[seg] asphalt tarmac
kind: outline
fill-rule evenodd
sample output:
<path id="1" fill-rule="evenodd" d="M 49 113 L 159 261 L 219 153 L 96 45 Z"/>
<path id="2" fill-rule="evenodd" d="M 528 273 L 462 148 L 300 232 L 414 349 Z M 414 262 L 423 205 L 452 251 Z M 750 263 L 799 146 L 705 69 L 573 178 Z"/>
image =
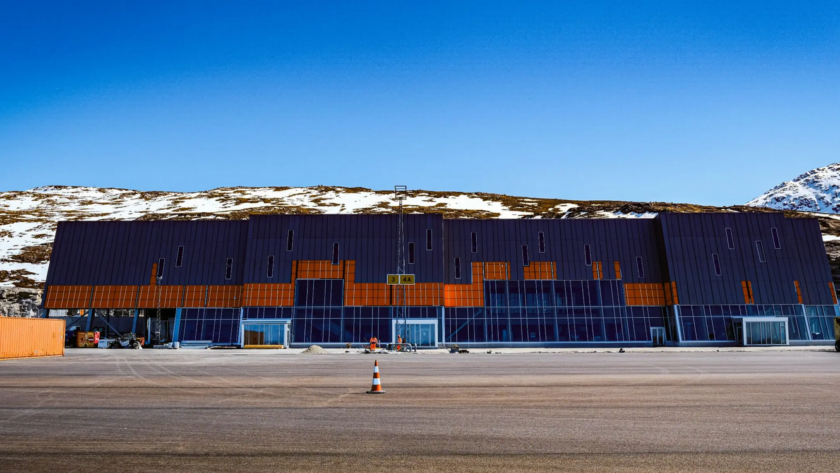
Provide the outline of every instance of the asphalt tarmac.
<path id="1" fill-rule="evenodd" d="M 710 471 L 769 472 L 840 471 L 840 353 L 825 351 L 494 354 L 425 354 L 378 355 L 386 395 L 369 395 L 374 356 L 353 354 L 301 355 L 235 350 L 72 350 L 63 358 L 0 361 L 0 471 L 344 471 L 607 471 L 628 472 Z"/>

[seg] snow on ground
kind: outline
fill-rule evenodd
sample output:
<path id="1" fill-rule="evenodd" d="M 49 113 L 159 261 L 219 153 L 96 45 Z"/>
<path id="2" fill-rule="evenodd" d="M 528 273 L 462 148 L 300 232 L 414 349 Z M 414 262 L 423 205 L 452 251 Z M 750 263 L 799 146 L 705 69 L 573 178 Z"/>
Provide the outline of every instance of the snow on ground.
<path id="1" fill-rule="evenodd" d="M 553 209 L 558 213 L 568 213 L 571 209 L 579 207 L 577 204 L 567 203 L 561 203 L 563 204 L 559 204 Z"/>
<path id="2" fill-rule="evenodd" d="M 616 212 L 602 211 L 598 211 L 597 214 L 599 217 L 606 218 L 655 218 L 658 214 L 649 212 L 645 213 L 628 213 Z"/>

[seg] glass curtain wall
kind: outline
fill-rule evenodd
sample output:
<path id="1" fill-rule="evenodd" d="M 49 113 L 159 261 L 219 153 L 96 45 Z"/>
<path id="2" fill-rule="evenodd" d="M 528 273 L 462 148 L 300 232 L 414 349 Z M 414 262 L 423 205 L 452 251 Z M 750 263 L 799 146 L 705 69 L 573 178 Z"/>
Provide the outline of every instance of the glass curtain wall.
<path id="1" fill-rule="evenodd" d="M 335 279 L 325 280 L 297 280 L 295 291 L 295 308 L 250 308 L 245 310 L 245 318 L 292 318 L 292 343 L 366 343 L 374 337 L 383 342 L 392 341 L 391 322 L 396 311 L 391 307 L 343 307 L 343 280 Z M 406 318 L 421 318 L 438 319 L 437 307 L 408 307 L 405 313 Z"/>
<path id="2" fill-rule="evenodd" d="M 806 306 L 804 311 L 801 305 L 693 305 L 680 306 L 680 320 L 683 341 L 736 341 L 736 335 L 733 330 L 732 317 L 761 316 L 787 317 L 790 340 L 800 341 L 815 340 L 833 340 L 833 318 L 837 308 L 833 306 Z"/>
<path id="3" fill-rule="evenodd" d="M 293 342 L 298 343 L 338 343 L 342 341 L 343 280 L 337 279 L 318 280 L 312 279 L 296 280 L 295 295 L 295 306 L 293 322 Z"/>
<path id="4" fill-rule="evenodd" d="M 533 343 L 556 342 L 596 342 L 651 341 L 650 327 L 667 327 L 667 317 L 664 307 L 625 307 L 623 282 L 615 280 L 589 281 L 571 281 L 537 280 L 533 281 L 485 281 L 485 307 L 459 308 L 445 309 L 446 343 L 517 342 Z"/>
<path id="5" fill-rule="evenodd" d="M 218 308 L 192 308 L 188 309 L 182 309 L 179 330 L 179 341 L 203 341 L 208 340 L 216 344 L 235 344 L 239 342 L 240 315 L 240 309 Z"/>
<path id="6" fill-rule="evenodd" d="M 805 311 L 812 340 L 834 340 L 835 338 L 833 318 L 837 315 L 837 308 L 834 306 L 806 306 Z"/>

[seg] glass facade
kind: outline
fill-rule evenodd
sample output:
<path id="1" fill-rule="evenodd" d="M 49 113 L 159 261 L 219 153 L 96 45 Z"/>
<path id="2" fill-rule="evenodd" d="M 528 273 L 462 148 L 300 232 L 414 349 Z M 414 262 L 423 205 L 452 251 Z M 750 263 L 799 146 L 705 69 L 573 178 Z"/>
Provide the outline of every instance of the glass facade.
<path id="1" fill-rule="evenodd" d="M 837 310 L 836 306 L 806 306 L 805 311 L 812 340 L 826 340 L 830 341 L 835 339 L 834 328 L 834 324 L 833 320 L 835 316 L 840 316 Z"/>
<path id="2" fill-rule="evenodd" d="M 665 327 L 668 340 L 672 340 L 665 307 L 625 307 L 623 283 L 616 280 L 574 281 L 535 280 L 531 281 L 488 281 L 484 283 L 485 307 L 445 308 L 444 332 L 446 343 L 495 343 L 518 342 L 542 343 L 585 342 L 651 342 L 651 327 Z"/>
<path id="3" fill-rule="evenodd" d="M 239 341 L 240 309 L 212 308 L 193 308 L 181 310 L 178 341 L 210 341 L 217 344 L 237 344 Z"/>
<path id="4" fill-rule="evenodd" d="M 835 306 L 805 306 L 805 311 L 801 305 L 685 305 L 679 307 L 680 312 L 679 316 L 682 340 L 687 341 L 738 341 L 733 328 L 732 317 L 764 316 L 787 317 L 790 340 L 798 341 L 821 340 L 834 340 L 833 319 L 836 312 Z"/>
<path id="5" fill-rule="evenodd" d="M 298 280 L 296 285 L 295 300 L 295 308 L 245 308 L 245 317 L 250 319 L 267 318 L 292 318 L 292 343 L 310 344 L 327 343 L 365 343 L 374 337 L 384 342 L 392 340 L 391 320 L 409 318 L 437 319 L 439 310 L 435 307 L 407 307 L 404 312 L 403 307 L 367 307 L 343 306 L 343 281 L 338 279 L 325 280 Z"/>
<path id="6" fill-rule="evenodd" d="M 484 281 L 484 307 L 441 308 L 437 307 L 373 307 L 343 306 L 343 279 L 301 279 L 295 285 L 295 307 L 250 307 L 241 309 L 203 308 L 181 309 L 178 341 L 208 340 L 216 344 L 239 344 L 240 318 L 249 321 L 280 319 L 291 320 L 291 344 L 326 344 L 365 343 L 374 337 L 383 342 L 392 342 L 393 321 L 405 318 L 437 320 L 437 341 L 444 343 L 568 343 L 652 342 L 651 328 L 663 328 L 668 342 L 676 341 L 676 322 L 668 308 L 656 306 L 625 306 L 623 283 L 619 280 L 573 281 L 538 280 L 518 281 Z M 787 317 L 790 341 L 829 341 L 834 339 L 833 319 L 838 313 L 836 306 L 766 305 L 678 305 L 681 340 L 689 342 L 725 341 L 734 343 L 740 340 L 733 320 L 755 316 Z M 410 330 L 422 330 L 418 325 Z M 771 330 L 770 341 L 775 343 Z"/>

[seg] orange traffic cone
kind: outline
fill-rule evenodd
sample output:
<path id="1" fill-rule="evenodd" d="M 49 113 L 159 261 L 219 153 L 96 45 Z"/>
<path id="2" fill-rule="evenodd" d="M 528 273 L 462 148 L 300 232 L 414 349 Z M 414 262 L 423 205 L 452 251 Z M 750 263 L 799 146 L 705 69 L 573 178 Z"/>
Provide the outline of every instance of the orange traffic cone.
<path id="1" fill-rule="evenodd" d="M 383 390 L 381 385 L 378 361 L 375 361 L 373 373 L 372 386 L 371 390 L 366 392 L 369 394 L 384 394 L 386 391 Z"/>

